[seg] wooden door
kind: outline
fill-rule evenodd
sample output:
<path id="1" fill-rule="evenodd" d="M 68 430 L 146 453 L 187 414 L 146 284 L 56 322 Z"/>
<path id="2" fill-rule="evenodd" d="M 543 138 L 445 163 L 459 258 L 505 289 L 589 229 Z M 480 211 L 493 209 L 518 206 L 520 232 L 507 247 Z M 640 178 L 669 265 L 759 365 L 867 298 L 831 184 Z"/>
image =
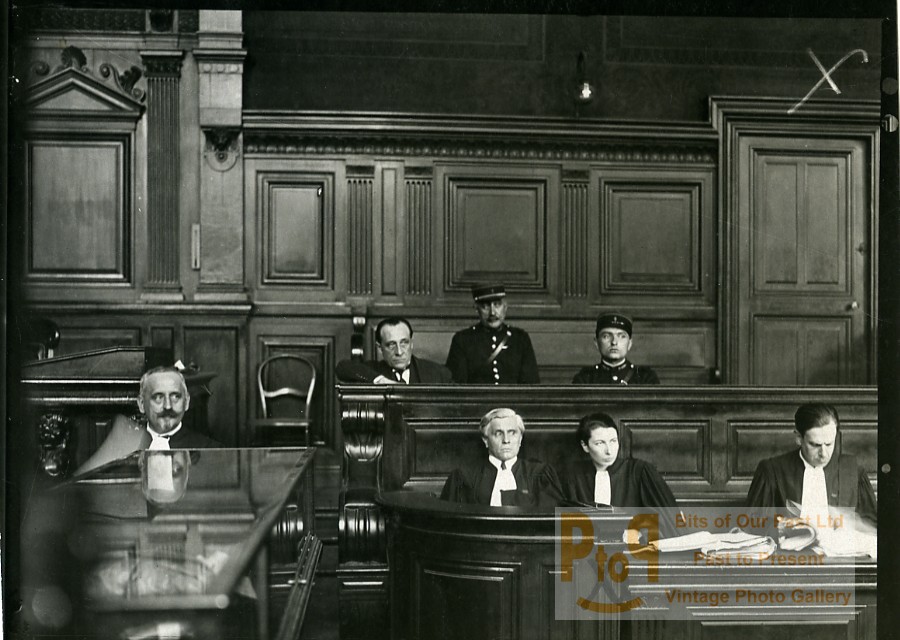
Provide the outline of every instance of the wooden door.
<path id="1" fill-rule="evenodd" d="M 738 190 L 732 238 L 737 239 L 731 267 L 737 267 L 736 323 L 738 383 L 768 385 L 838 385 L 870 383 L 872 349 L 871 232 L 873 210 L 869 143 L 863 138 L 792 137 L 767 133 L 739 136 L 734 147 L 734 183 Z"/>

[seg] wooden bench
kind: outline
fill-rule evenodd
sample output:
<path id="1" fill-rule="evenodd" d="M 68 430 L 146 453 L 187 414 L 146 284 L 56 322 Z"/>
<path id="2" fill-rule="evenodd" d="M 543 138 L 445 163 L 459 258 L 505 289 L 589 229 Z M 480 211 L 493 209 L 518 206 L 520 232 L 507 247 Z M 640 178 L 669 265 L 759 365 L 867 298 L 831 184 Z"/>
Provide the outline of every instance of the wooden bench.
<path id="1" fill-rule="evenodd" d="M 477 428 L 481 416 L 492 408 L 511 407 L 523 417 L 526 427 L 522 455 L 559 465 L 583 455 L 573 435 L 579 418 L 592 411 L 606 411 L 620 424 L 621 453 L 652 461 L 662 473 L 681 504 L 695 506 L 732 506 L 742 504 L 758 461 L 794 447 L 793 413 L 803 402 L 826 402 L 835 405 L 841 417 L 842 451 L 857 455 L 874 480 L 877 456 L 877 389 L 873 387 L 804 387 L 782 388 L 708 386 L 703 387 L 489 386 L 414 386 L 338 385 L 337 390 L 340 404 L 344 451 L 339 518 L 339 580 L 343 638 L 363 636 L 387 609 L 385 538 L 384 517 L 374 498 L 378 493 L 404 489 L 437 494 L 450 471 L 464 461 L 484 454 Z"/>

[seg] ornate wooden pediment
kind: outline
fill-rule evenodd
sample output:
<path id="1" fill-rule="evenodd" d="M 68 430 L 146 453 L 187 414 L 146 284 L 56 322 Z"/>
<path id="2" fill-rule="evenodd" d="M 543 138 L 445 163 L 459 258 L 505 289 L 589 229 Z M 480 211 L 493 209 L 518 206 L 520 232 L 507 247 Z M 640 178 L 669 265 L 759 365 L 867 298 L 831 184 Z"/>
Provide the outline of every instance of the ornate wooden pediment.
<path id="1" fill-rule="evenodd" d="M 141 68 L 134 66 L 121 73 L 113 65 L 106 63 L 100 64 L 96 75 L 84 63 L 84 57 L 75 47 L 69 47 L 61 54 L 62 63 L 51 72 L 49 65 L 42 62 L 35 65 L 32 72 L 40 79 L 27 88 L 24 104 L 31 115 L 43 118 L 61 117 L 66 118 L 92 117 L 137 120 L 143 114 L 145 92 L 135 86 L 143 74 Z"/>

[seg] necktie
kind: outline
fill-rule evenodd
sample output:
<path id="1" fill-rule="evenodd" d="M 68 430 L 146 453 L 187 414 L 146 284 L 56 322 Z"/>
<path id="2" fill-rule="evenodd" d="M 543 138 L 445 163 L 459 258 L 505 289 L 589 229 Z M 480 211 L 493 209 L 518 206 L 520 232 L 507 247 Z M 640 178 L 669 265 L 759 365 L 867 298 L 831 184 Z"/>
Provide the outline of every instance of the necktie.
<path id="1" fill-rule="evenodd" d="M 610 505 L 611 503 L 611 488 L 609 474 L 607 470 L 597 470 L 595 476 L 594 502 L 599 504 Z"/>
<path id="2" fill-rule="evenodd" d="M 823 515 L 822 522 L 827 521 L 828 507 L 827 492 L 824 471 L 822 467 L 805 466 L 801 503 L 801 517 L 812 517 L 811 523 L 816 525 L 818 513 Z"/>
<path id="3" fill-rule="evenodd" d="M 502 500 L 501 491 L 517 490 L 515 478 L 509 466 L 503 460 L 498 471 L 491 497 L 490 506 L 502 506 Z"/>

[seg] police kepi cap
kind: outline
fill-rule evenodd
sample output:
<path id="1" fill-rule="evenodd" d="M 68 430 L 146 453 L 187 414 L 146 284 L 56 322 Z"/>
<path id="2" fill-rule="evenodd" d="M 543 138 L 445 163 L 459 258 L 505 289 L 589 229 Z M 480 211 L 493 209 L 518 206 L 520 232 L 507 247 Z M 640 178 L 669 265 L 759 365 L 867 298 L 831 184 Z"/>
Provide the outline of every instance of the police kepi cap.
<path id="1" fill-rule="evenodd" d="M 630 337 L 632 334 L 632 319 L 622 313 L 606 313 L 602 314 L 598 317 L 595 332 L 596 336 L 602 329 L 613 328 L 623 329 Z"/>
<path id="2" fill-rule="evenodd" d="M 473 298 L 476 303 L 487 302 L 504 298 L 506 294 L 504 285 L 491 284 L 489 285 L 477 285 L 472 287 L 472 294 Z"/>

